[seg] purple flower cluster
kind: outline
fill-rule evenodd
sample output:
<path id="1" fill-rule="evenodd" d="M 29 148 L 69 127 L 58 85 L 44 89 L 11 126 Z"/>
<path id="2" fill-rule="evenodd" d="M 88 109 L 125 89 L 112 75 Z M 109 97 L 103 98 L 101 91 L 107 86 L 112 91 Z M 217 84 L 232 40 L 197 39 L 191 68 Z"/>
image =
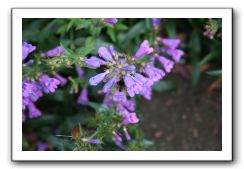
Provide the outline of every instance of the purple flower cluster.
<path id="1" fill-rule="evenodd" d="M 35 102 L 41 97 L 43 96 L 43 93 L 54 93 L 59 85 L 63 86 L 67 83 L 67 79 L 58 74 L 55 74 L 53 78 L 45 74 L 41 74 L 38 80 L 36 81 L 32 80 L 28 80 L 26 79 L 22 81 L 22 121 L 24 122 L 26 118 L 25 111 L 27 107 L 28 109 L 29 117 L 30 119 L 38 117 L 42 115 L 42 112 L 35 106 Z M 28 55 L 30 53 L 36 49 L 36 47 L 29 44 L 25 42 L 23 42 L 22 47 L 22 59 L 24 60 Z M 49 51 L 49 56 L 51 56 L 51 54 Z M 53 51 L 55 50 L 50 50 Z"/>
<path id="2" fill-rule="evenodd" d="M 102 82 L 106 83 L 101 90 L 105 95 L 103 103 L 111 108 L 115 108 L 117 113 L 121 115 L 123 118 L 119 125 L 123 129 L 126 140 L 130 140 L 130 136 L 125 126 L 138 123 L 139 119 L 135 112 L 135 103 L 133 99 L 128 99 L 128 96 L 132 98 L 136 95 L 140 95 L 149 100 L 151 99 L 152 91 L 152 87 L 154 83 L 159 81 L 164 78 L 166 74 L 171 72 L 175 62 L 179 62 L 181 57 L 185 53 L 177 47 L 180 45 L 180 39 L 171 39 L 158 37 L 154 43 L 155 47 L 151 47 L 148 40 L 144 40 L 136 51 L 134 56 L 129 56 L 114 50 L 113 46 L 101 47 L 98 50 L 99 57 L 93 56 L 82 60 L 87 66 L 94 69 L 102 67 L 105 68 L 104 72 L 97 74 L 89 79 L 89 84 L 94 87 Z M 124 150 L 122 135 L 117 131 L 113 132 L 115 144 Z M 154 19 L 153 22 L 156 30 L 160 23 L 160 19 Z M 158 60 L 164 69 L 157 68 L 154 64 L 155 60 Z M 147 61 L 140 62 L 142 58 Z"/>
<path id="3" fill-rule="evenodd" d="M 116 18 L 104 18 L 104 22 L 111 24 L 116 24 L 118 21 L 118 19 Z"/>

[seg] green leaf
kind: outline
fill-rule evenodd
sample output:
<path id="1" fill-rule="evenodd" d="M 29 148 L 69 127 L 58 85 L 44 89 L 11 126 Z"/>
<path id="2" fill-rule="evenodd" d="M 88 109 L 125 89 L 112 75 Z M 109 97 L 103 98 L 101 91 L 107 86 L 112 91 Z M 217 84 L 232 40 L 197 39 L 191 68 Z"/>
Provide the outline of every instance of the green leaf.
<path id="1" fill-rule="evenodd" d="M 113 42 L 117 41 L 116 40 L 116 37 L 115 30 L 112 28 L 108 28 L 107 31 L 107 33 Z"/>
<path id="2" fill-rule="evenodd" d="M 208 54 L 201 60 L 199 64 L 201 65 L 199 66 L 201 66 L 207 63 L 211 60 L 217 57 L 219 52 L 217 51 L 213 51 L 215 52 L 212 52 Z"/>
<path id="3" fill-rule="evenodd" d="M 91 108 L 95 109 L 96 112 L 102 112 L 109 111 L 109 109 L 106 105 L 93 102 L 89 102 L 89 104 L 88 104 Z"/>
<path id="4" fill-rule="evenodd" d="M 210 71 L 207 71 L 206 73 L 211 76 L 222 76 L 222 70 L 214 70 Z"/>
<path id="5" fill-rule="evenodd" d="M 115 29 L 119 31 L 124 31 L 128 30 L 128 26 L 125 25 L 121 23 L 117 23 L 116 25 L 115 23 Z"/>
<path id="6" fill-rule="evenodd" d="M 169 81 L 163 80 L 165 81 L 161 81 L 157 83 L 153 86 L 153 90 L 158 92 L 171 91 L 176 89 L 176 83 L 172 81 L 168 80 Z"/>
<path id="7" fill-rule="evenodd" d="M 165 25 L 166 29 L 167 32 L 170 38 L 175 38 L 176 36 L 176 23 L 175 19 L 168 19 L 164 25 Z"/>
<path id="8" fill-rule="evenodd" d="M 78 54 L 86 56 L 86 55 L 91 53 L 94 49 L 95 39 L 94 41 L 93 37 L 88 37 L 85 42 L 85 46 L 81 48 L 77 51 Z"/>

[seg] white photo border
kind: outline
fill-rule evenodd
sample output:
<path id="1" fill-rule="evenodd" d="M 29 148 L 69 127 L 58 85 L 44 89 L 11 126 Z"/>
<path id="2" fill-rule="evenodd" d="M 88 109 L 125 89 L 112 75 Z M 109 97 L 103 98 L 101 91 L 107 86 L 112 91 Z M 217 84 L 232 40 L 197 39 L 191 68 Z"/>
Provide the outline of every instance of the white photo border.
<path id="1" fill-rule="evenodd" d="M 232 47 L 232 22 L 233 8 L 213 8 L 209 9 L 199 8 L 180 8 L 176 9 L 164 8 L 70 8 L 66 9 L 62 8 L 12 8 L 11 12 L 12 16 L 12 42 L 11 46 L 12 58 L 12 105 L 11 103 L 12 109 L 12 139 L 12 150 L 11 157 L 12 161 L 233 161 L 233 148 L 232 144 L 233 140 L 232 127 L 232 116 L 233 112 L 232 103 L 233 105 L 232 97 L 233 91 L 232 87 L 233 83 Z M 22 59 L 21 55 L 22 51 L 22 18 L 112 18 L 110 17 L 117 18 L 222 18 L 222 151 L 22 151 L 22 112 L 20 112 L 22 109 Z"/>

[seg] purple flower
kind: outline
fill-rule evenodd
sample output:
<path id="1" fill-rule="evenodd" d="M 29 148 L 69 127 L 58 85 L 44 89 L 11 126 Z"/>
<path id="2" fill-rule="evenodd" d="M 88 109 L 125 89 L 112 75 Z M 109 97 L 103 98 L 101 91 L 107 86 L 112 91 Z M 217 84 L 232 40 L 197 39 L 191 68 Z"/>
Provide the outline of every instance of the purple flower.
<path id="1" fill-rule="evenodd" d="M 89 101 L 88 96 L 88 92 L 86 87 L 84 87 L 80 93 L 80 94 L 77 100 L 77 103 L 83 105 L 87 105 Z"/>
<path id="2" fill-rule="evenodd" d="M 49 144 L 40 142 L 38 143 L 37 143 L 36 147 L 37 145 L 37 150 L 40 151 L 44 151 L 48 149 L 48 145 Z"/>
<path id="3" fill-rule="evenodd" d="M 134 77 L 133 75 L 134 79 L 135 80 L 139 83 L 144 87 L 151 87 L 152 86 L 154 82 L 150 79 L 145 77 L 142 75 L 138 73 L 134 73 Z"/>
<path id="4" fill-rule="evenodd" d="M 125 148 L 125 147 L 122 142 L 122 137 L 118 134 L 115 132 L 113 132 L 114 136 L 114 141 L 117 146 L 124 150 Z"/>
<path id="5" fill-rule="evenodd" d="M 152 90 L 152 88 L 150 87 L 149 87 L 142 88 L 145 90 L 141 91 L 140 95 L 141 93 L 145 99 L 150 100 L 151 100 Z"/>
<path id="6" fill-rule="evenodd" d="M 165 52 L 169 55 L 172 56 L 173 59 L 177 62 L 179 62 L 182 56 L 183 54 L 184 56 L 184 51 L 177 49 L 169 49 Z"/>
<path id="7" fill-rule="evenodd" d="M 174 64 L 175 63 L 170 60 L 162 56 L 157 56 L 157 58 L 164 68 L 164 69 L 167 73 L 171 72 L 172 67 L 173 69 Z"/>
<path id="8" fill-rule="evenodd" d="M 139 121 L 139 120 L 136 115 L 136 113 L 128 113 L 130 114 L 126 114 L 121 124 L 123 125 L 134 124 L 138 123 Z"/>
<path id="9" fill-rule="evenodd" d="M 24 102 L 28 102 L 27 99 L 29 99 L 34 102 L 38 100 L 43 94 L 41 90 L 39 85 L 35 82 L 31 82 L 23 81 L 22 86 L 22 95 L 24 98 L 22 102 L 22 103 Z"/>
<path id="10" fill-rule="evenodd" d="M 75 66 L 76 72 L 77 73 L 79 77 L 84 77 L 85 73 L 84 70 L 79 66 L 77 65 Z"/>
<path id="11" fill-rule="evenodd" d="M 122 103 L 122 105 L 128 109 L 130 111 L 135 111 L 135 101 L 133 100 L 127 100 L 127 101 Z"/>
<path id="12" fill-rule="evenodd" d="M 106 93 L 104 98 L 103 103 L 104 104 L 110 108 L 112 108 L 114 105 L 112 98 L 112 94 L 110 93 Z"/>
<path id="13" fill-rule="evenodd" d="M 43 89 L 45 93 L 54 93 L 57 87 L 60 83 L 60 81 L 55 78 L 52 78 L 46 75 L 41 75 L 40 78 L 40 82 Z"/>
<path id="14" fill-rule="evenodd" d="M 95 86 L 101 82 L 109 72 L 106 71 L 106 72 L 98 74 L 95 76 L 90 78 L 89 81 L 90 85 Z"/>
<path id="15" fill-rule="evenodd" d="M 145 72 L 149 78 L 155 82 L 156 82 L 162 79 L 165 75 L 164 71 L 152 66 L 146 66 L 144 70 L 145 70 Z"/>
<path id="16" fill-rule="evenodd" d="M 118 52 L 115 50 L 114 51 L 114 47 L 112 45 L 108 45 L 110 46 L 108 47 L 110 52 L 113 56 L 121 56 L 122 54 Z"/>
<path id="17" fill-rule="evenodd" d="M 124 116 L 127 114 L 129 114 L 129 112 L 124 106 L 122 103 L 117 103 L 116 108 L 117 113 L 118 113 Z"/>
<path id="18" fill-rule="evenodd" d="M 161 18 L 152 18 L 153 24 L 154 29 L 158 29 L 160 25 Z"/>
<path id="19" fill-rule="evenodd" d="M 169 48 L 172 49 L 176 49 L 179 45 L 181 43 L 180 39 L 174 38 L 175 39 L 171 38 L 173 39 L 169 38 L 158 38 L 161 42 Z"/>
<path id="20" fill-rule="evenodd" d="M 38 109 L 36 107 L 33 102 L 29 102 L 28 106 L 29 112 L 29 116 L 31 119 L 34 118 L 38 117 L 42 115 L 42 112 Z"/>
<path id="21" fill-rule="evenodd" d="M 130 96 L 130 97 L 134 97 L 135 94 L 139 94 L 142 89 L 143 89 L 141 85 L 134 80 L 132 76 L 128 75 L 124 75 L 124 81 L 127 88 L 127 91 Z"/>
<path id="22" fill-rule="evenodd" d="M 108 81 L 104 86 L 103 89 L 103 93 L 107 93 L 111 88 L 114 84 L 115 83 L 119 80 L 118 77 L 114 77 Z"/>
<path id="23" fill-rule="evenodd" d="M 112 55 L 108 49 L 104 47 L 100 47 L 98 51 L 100 57 L 101 57 L 105 60 L 109 61 L 113 63 L 115 63 L 115 62 Z"/>
<path id="24" fill-rule="evenodd" d="M 69 81 L 67 79 L 58 74 L 57 75 L 56 73 L 54 77 L 60 81 L 60 85 L 62 86 L 67 85 L 65 84 Z"/>
<path id="25" fill-rule="evenodd" d="M 27 105 L 28 105 L 30 101 L 28 97 L 26 97 L 22 96 L 22 110 L 25 110 Z"/>
<path id="26" fill-rule="evenodd" d="M 139 49 L 137 50 L 135 55 L 134 58 L 137 59 L 138 59 L 145 55 L 152 53 L 154 50 L 155 49 L 151 48 L 150 47 L 148 40 L 144 40 L 141 44 Z"/>
<path id="27" fill-rule="evenodd" d="M 113 96 L 113 100 L 117 102 L 126 102 L 127 99 L 126 96 L 125 92 L 121 91 L 122 92 L 116 91 Z"/>
<path id="28" fill-rule="evenodd" d="M 25 60 L 28 55 L 35 50 L 36 50 L 36 46 L 34 46 L 30 44 L 26 43 L 28 42 L 23 42 L 22 45 L 22 60 Z"/>
<path id="29" fill-rule="evenodd" d="M 101 141 L 98 139 L 94 139 L 90 138 L 92 139 L 87 139 L 83 138 L 82 141 L 92 144 L 99 145 L 97 144 L 101 144 Z"/>
<path id="30" fill-rule="evenodd" d="M 121 68 L 124 70 L 129 71 L 133 71 L 137 68 L 133 65 L 128 65 Z"/>
<path id="31" fill-rule="evenodd" d="M 101 59 L 98 58 L 94 56 L 92 56 L 92 57 L 84 59 L 84 61 L 89 67 L 94 69 L 98 68 L 102 65 L 105 65 L 107 63 Z"/>
<path id="32" fill-rule="evenodd" d="M 63 48 L 60 46 L 58 46 L 48 51 L 41 54 L 42 56 L 46 57 L 50 57 L 59 56 L 63 54 Z"/>
<path id="33" fill-rule="evenodd" d="M 123 129 L 125 137 L 127 140 L 131 140 L 131 137 L 129 133 L 126 128 L 125 126 Z"/>
<path id="34" fill-rule="evenodd" d="M 119 21 L 118 20 L 117 18 L 104 18 L 104 21 L 107 23 L 111 24 L 115 24 Z"/>

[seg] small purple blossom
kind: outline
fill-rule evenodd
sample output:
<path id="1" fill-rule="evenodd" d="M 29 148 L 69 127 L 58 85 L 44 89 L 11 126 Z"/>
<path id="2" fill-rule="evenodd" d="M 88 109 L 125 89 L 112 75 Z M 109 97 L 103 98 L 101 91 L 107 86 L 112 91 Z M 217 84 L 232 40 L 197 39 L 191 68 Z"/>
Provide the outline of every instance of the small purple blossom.
<path id="1" fill-rule="evenodd" d="M 141 85 L 134 80 L 132 76 L 128 75 L 124 75 L 124 81 L 127 88 L 127 91 L 130 96 L 130 97 L 134 97 L 135 94 L 139 94 L 142 89 L 143 89 Z"/>
<path id="2" fill-rule="evenodd" d="M 39 142 L 39 144 L 38 142 L 36 146 L 38 151 L 43 151 L 47 150 L 49 146 L 47 145 L 49 144 L 45 143 Z"/>
<path id="3" fill-rule="evenodd" d="M 40 84 L 35 83 L 37 82 L 32 82 L 24 81 L 22 83 L 22 95 L 24 98 L 23 102 L 22 103 L 26 101 L 27 102 L 28 102 L 27 100 L 29 99 L 34 102 L 38 100 L 39 98 L 43 96 L 43 94 L 39 85 Z"/>
<path id="4" fill-rule="evenodd" d="M 103 89 L 103 93 L 107 93 L 118 80 L 118 78 L 116 77 L 114 77 L 108 81 L 104 86 Z"/>
<path id="5" fill-rule="evenodd" d="M 145 77 L 142 75 L 138 73 L 134 73 L 134 77 L 133 75 L 134 79 L 135 80 L 139 83 L 144 87 L 151 87 L 152 86 L 154 82 L 150 79 Z"/>
<path id="6" fill-rule="evenodd" d="M 136 113 L 130 113 L 125 115 L 123 120 L 121 124 L 123 125 L 134 124 L 138 123 L 139 121 L 139 120 L 136 115 Z"/>
<path id="7" fill-rule="evenodd" d="M 119 21 L 118 20 L 117 18 L 104 18 L 104 21 L 107 23 L 111 24 L 115 24 Z"/>
<path id="8" fill-rule="evenodd" d="M 174 62 L 162 56 L 157 56 L 157 58 L 161 64 L 164 68 L 164 69 L 167 73 L 171 72 L 172 67 L 173 69 L 174 63 Z"/>
<path id="9" fill-rule="evenodd" d="M 152 18 L 153 25 L 154 29 L 158 29 L 160 25 L 161 18 Z"/>
<path id="10" fill-rule="evenodd" d="M 158 38 L 161 42 L 162 43 L 168 47 L 168 48 L 172 49 L 176 49 L 179 45 L 181 43 L 180 39 L 174 38 Z"/>
<path id="11" fill-rule="evenodd" d="M 59 84 L 60 86 L 60 81 L 58 79 L 49 77 L 49 76 L 43 74 L 43 75 L 40 76 L 40 83 L 45 93 L 54 93 L 58 86 Z"/>
<path id="12" fill-rule="evenodd" d="M 119 134 L 114 131 L 113 133 L 114 137 L 114 141 L 117 146 L 124 150 L 125 148 L 124 144 L 122 142 L 122 138 Z"/>
<path id="13" fill-rule="evenodd" d="M 127 100 L 127 101 L 122 103 L 122 105 L 130 111 L 135 111 L 135 101 L 133 100 Z"/>
<path id="14" fill-rule="evenodd" d="M 169 55 L 173 57 L 171 58 L 173 58 L 175 62 L 179 62 L 181 58 L 184 54 L 184 51 L 177 49 L 169 49 L 165 52 Z"/>
<path id="15" fill-rule="evenodd" d="M 109 72 L 106 71 L 106 72 L 98 74 L 95 76 L 90 78 L 89 80 L 89 84 L 93 86 L 95 86 L 101 82 Z"/>
<path id="16" fill-rule="evenodd" d="M 110 62 L 115 63 L 115 62 L 112 55 L 108 49 L 104 47 L 100 47 L 98 50 L 99 56 L 103 58 L 105 60 Z"/>
<path id="17" fill-rule="evenodd" d="M 118 52 L 115 50 L 114 51 L 114 47 L 112 45 L 108 45 L 110 46 L 108 47 L 110 52 L 113 56 L 122 56 L 122 54 Z"/>
<path id="18" fill-rule="evenodd" d="M 129 112 L 125 107 L 123 104 L 118 102 L 116 107 L 116 111 L 120 114 L 124 116 L 128 114 L 129 114 Z"/>
<path id="19" fill-rule="evenodd" d="M 83 138 L 82 141 L 92 144 L 99 145 L 97 144 L 101 144 L 101 141 L 98 139 L 88 138 L 90 139 Z"/>
<path id="20" fill-rule="evenodd" d="M 155 49 L 151 48 L 150 47 L 148 40 L 144 40 L 141 44 L 139 48 L 136 52 L 135 56 L 133 57 L 136 59 L 138 59 L 145 55 L 152 53 L 154 50 Z"/>
<path id="21" fill-rule="evenodd" d="M 151 100 L 152 92 L 152 88 L 150 87 L 147 87 L 143 88 L 143 89 L 140 94 L 142 94 L 145 99 L 150 100 Z"/>
<path id="22" fill-rule="evenodd" d="M 85 76 L 85 72 L 84 71 L 80 66 L 76 65 L 75 67 L 77 75 L 82 78 L 83 77 Z"/>
<path id="23" fill-rule="evenodd" d="M 55 74 L 54 77 L 60 81 L 60 85 L 63 86 L 67 84 L 68 80 L 59 74 Z"/>
<path id="24" fill-rule="evenodd" d="M 81 105 L 87 105 L 89 101 L 88 96 L 88 92 L 86 87 L 84 87 L 81 91 L 79 96 L 77 100 L 77 103 Z"/>
<path id="25" fill-rule="evenodd" d="M 58 46 L 50 50 L 48 50 L 48 51 L 41 54 L 43 57 L 50 57 L 59 56 L 63 54 L 63 52 L 64 52 L 62 47 L 60 46 Z"/>
<path id="26" fill-rule="evenodd" d="M 84 59 L 83 61 L 91 68 L 95 69 L 101 67 L 99 66 L 104 65 L 107 63 L 101 59 L 98 58 L 94 56 L 92 56 L 92 57 Z"/>
<path id="27" fill-rule="evenodd" d="M 122 69 L 128 71 L 133 71 L 137 68 L 133 65 L 126 65 L 128 66 L 123 66 Z"/>
<path id="28" fill-rule="evenodd" d="M 129 140 L 127 141 L 131 140 L 131 137 L 129 133 L 126 128 L 125 126 L 123 129 L 126 140 Z"/>
<path id="29" fill-rule="evenodd" d="M 29 102 L 28 106 L 29 112 L 29 117 L 30 119 L 35 118 L 36 118 L 42 115 L 42 112 L 38 109 L 36 107 L 34 103 L 33 102 Z"/>
<path id="30" fill-rule="evenodd" d="M 145 70 L 145 72 L 149 78 L 155 82 L 159 81 L 160 80 L 165 76 L 165 72 L 164 71 L 152 66 L 146 66 L 144 70 Z"/>
<path id="31" fill-rule="evenodd" d="M 108 92 L 109 93 L 106 93 L 104 98 L 103 103 L 104 104 L 110 108 L 112 108 L 114 105 L 112 98 L 112 94 Z"/>
<path id="32" fill-rule="evenodd" d="M 125 92 L 121 91 L 122 92 L 116 91 L 113 96 L 113 100 L 117 102 L 126 102 L 127 100 Z"/>
<path id="33" fill-rule="evenodd" d="M 22 60 L 25 60 L 28 55 L 35 50 L 36 50 L 36 46 L 34 46 L 30 44 L 26 43 L 28 42 L 23 42 L 22 45 Z"/>

